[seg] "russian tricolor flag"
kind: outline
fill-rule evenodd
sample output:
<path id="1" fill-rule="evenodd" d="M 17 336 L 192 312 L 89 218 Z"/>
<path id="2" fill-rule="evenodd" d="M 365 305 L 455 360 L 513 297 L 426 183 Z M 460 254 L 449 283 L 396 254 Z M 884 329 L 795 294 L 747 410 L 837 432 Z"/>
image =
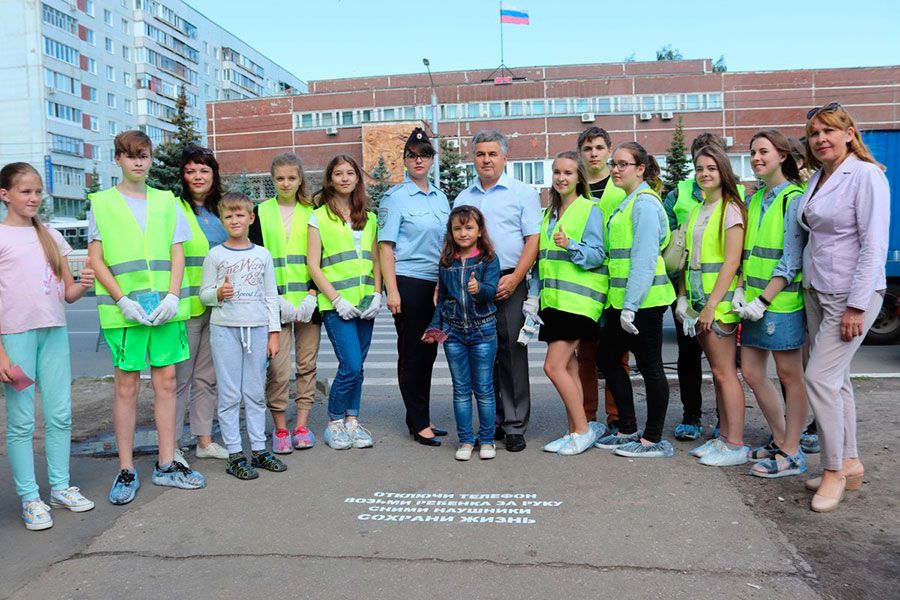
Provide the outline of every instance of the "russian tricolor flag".
<path id="1" fill-rule="evenodd" d="M 505 2 L 501 2 L 500 21 L 501 23 L 522 25 L 530 25 L 528 11 L 512 6 Z"/>

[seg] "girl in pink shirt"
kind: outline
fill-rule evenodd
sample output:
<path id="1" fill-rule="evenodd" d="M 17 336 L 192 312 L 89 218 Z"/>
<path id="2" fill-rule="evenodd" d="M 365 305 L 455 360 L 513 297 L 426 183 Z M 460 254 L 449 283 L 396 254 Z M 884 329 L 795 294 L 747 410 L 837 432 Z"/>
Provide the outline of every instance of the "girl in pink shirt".
<path id="1" fill-rule="evenodd" d="M 69 484 L 69 463 L 71 432 L 71 368 L 63 300 L 71 303 L 82 297 L 93 284 L 93 272 L 88 268 L 83 269 L 79 283 L 74 282 L 65 257 L 72 250 L 59 233 L 42 225 L 38 217 L 43 191 L 40 175 L 30 164 L 20 162 L 6 165 L 0 171 L 0 199 L 6 204 L 8 214 L 0 226 L 0 382 L 4 383 L 7 418 L 7 451 L 17 492 L 22 501 L 22 517 L 28 530 L 40 530 L 52 527 L 53 521 L 49 513 L 50 506 L 81 512 L 92 509 L 95 505 Z M 48 505 L 41 500 L 34 473 L 33 434 L 35 422 L 35 379 L 41 391 L 42 410 L 45 422 L 45 448 L 51 492 Z"/>

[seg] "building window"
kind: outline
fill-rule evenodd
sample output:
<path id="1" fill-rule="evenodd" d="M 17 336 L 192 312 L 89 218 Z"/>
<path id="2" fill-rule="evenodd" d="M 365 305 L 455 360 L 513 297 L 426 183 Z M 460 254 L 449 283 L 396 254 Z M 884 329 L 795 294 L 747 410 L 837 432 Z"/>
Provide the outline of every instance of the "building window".
<path id="1" fill-rule="evenodd" d="M 47 101 L 47 113 L 48 117 L 75 123 L 81 124 L 82 120 L 82 111 L 73 107 L 50 101 Z"/>
<path id="2" fill-rule="evenodd" d="M 114 163 L 115 161 L 115 149 L 111 147 L 108 151 L 108 159 L 110 163 Z"/>
<path id="3" fill-rule="evenodd" d="M 545 161 L 514 161 L 510 163 L 512 166 L 512 176 L 516 179 L 528 184 L 540 187 L 547 187 L 545 184 Z"/>
<path id="4" fill-rule="evenodd" d="M 45 85 L 50 88 L 77 96 L 80 94 L 80 84 L 78 80 L 58 72 L 45 68 Z"/>
<path id="5" fill-rule="evenodd" d="M 114 44 L 112 39 L 106 36 L 105 41 L 105 49 L 108 53 L 113 54 L 114 54 Z"/>
<path id="6" fill-rule="evenodd" d="M 111 93 L 107 93 L 107 106 L 114 109 L 117 107 L 117 103 L 115 94 Z"/>
<path id="7" fill-rule="evenodd" d="M 749 154 L 739 154 L 737 155 L 729 155 L 729 159 L 734 173 L 740 181 L 745 181 L 754 180 L 755 178 L 750 162 L 750 158 Z"/>
<path id="8" fill-rule="evenodd" d="M 131 62 L 132 58 L 131 57 L 131 48 L 128 46 L 122 45 L 121 47 L 121 51 L 122 57 L 125 61 L 130 62 Z"/>
<path id="9" fill-rule="evenodd" d="M 80 139 L 57 134 L 51 134 L 51 148 L 53 152 L 78 156 L 84 156 L 84 141 Z"/>
<path id="10" fill-rule="evenodd" d="M 578 114 L 590 112 L 590 107 L 591 103 L 589 98 L 575 98 L 574 101 L 574 112 Z"/>
<path id="11" fill-rule="evenodd" d="M 91 45 L 96 47 L 95 35 L 94 31 L 90 29 L 85 29 L 85 41 Z"/>
<path id="12" fill-rule="evenodd" d="M 530 102 L 531 114 L 537 116 L 541 116 L 546 114 L 546 105 L 545 101 L 541 100 L 533 100 Z"/>
<path id="13" fill-rule="evenodd" d="M 84 5 L 84 12 L 88 15 L 93 17 L 95 14 L 94 0 L 85 0 Z"/>
<path id="14" fill-rule="evenodd" d="M 43 46 L 44 54 L 48 56 L 62 61 L 72 65 L 78 66 L 80 62 L 79 58 L 80 54 L 78 50 L 74 48 L 45 36 L 43 39 Z"/>
<path id="15" fill-rule="evenodd" d="M 97 89 L 93 87 L 89 86 L 83 86 L 83 96 L 87 96 L 84 98 L 92 102 L 96 103 L 98 100 Z"/>
<path id="16" fill-rule="evenodd" d="M 84 187 L 84 170 L 63 165 L 52 164 L 53 176 L 53 181 L 55 185 L 75 186 Z"/>
<path id="17" fill-rule="evenodd" d="M 123 18 L 121 19 L 120 28 L 122 32 L 123 33 L 128 34 L 129 32 L 129 22 L 127 19 Z"/>
<path id="18" fill-rule="evenodd" d="M 133 114 L 134 112 L 134 105 L 133 100 L 129 99 L 125 98 L 127 99 L 124 99 L 124 110 L 126 114 Z"/>
<path id="19" fill-rule="evenodd" d="M 130 88 L 134 88 L 134 79 L 132 74 L 126 71 L 123 71 L 123 83 L 126 87 Z"/>
<path id="20" fill-rule="evenodd" d="M 114 136 L 118 134 L 118 126 L 116 122 L 112 121 L 108 121 L 108 131 L 109 135 Z"/>
<path id="21" fill-rule="evenodd" d="M 116 186 L 120 182 L 120 178 L 117 176 L 111 176 L 110 180 L 111 182 L 111 186 Z"/>
<path id="22" fill-rule="evenodd" d="M 91 131 L 98 132 L 100 131 L 99 120 L 97 117 L 92 116 L 88 116 L 89 128 Z"/>
<path id="23" fill-rule="evenodd" d="M 595 98 L 595 109 L 597 113 L 604 114 L 610 114 L 614 112 L 613 109 L 612 98 L 607 97 Z"/>
<path id="24" fill-rule="evenodd" d="M 78 35 L 77 20 L 71 16 L 62 12 L 54 8 L 42 3 L 42 16 L 43 22 L 47 23 L 73 35 Z"/>
<path id="25" fill-rule="evenodd" d="M 94 75 L 98 74 L 97 65 L 95 59 L 88 57 L 87 60 L 86 68 L 85 70 Z"/>
<path id="26" fill-rule="evenodd" d="M 111 82 L 115 82 L 115 71 L 113 67 L 107 64 L 106 69 L 106 78 Z"/>
<path id="27" fill-rule="evenodd" d="M 104 9 L 103 13 L 103 17 L 105 24 L 111 27 L 114 25 L 113 19 L 113 15 L 111 11 L 107 9 Z"/>

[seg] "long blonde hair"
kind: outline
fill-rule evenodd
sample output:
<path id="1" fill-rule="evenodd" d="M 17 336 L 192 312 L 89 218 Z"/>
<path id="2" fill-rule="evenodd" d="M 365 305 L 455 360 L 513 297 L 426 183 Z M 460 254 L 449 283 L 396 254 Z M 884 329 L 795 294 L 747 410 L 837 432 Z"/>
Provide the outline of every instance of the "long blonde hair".
<path id="1" fill-rule="evenodd" d="M 63 272 L 63 257 L 55 240 L 36 214 L 31 220 L 32 225 L 35 229 L 46 259 L 57 278 L 61 279 Z M 33 175 L 42 183 L 42 178 L 36 169 L 28 163 L 22 162 L 16 162 L 5 165 L 0 172 L 0 189 L 10 190 L 15 186 L 18 179 L 26 175 Z"/>
<path id="2" fill-rule="evenodd" d="M 879 166 L 882 170 L 886 170 L 885 166 L 878 162 L 862 140 L 860 131 L 851 115 L 840 104 L 834 103 L 836 106 L 827 105 L 814 114 L 808 121 L 806 125 L 805 152 L 805 167 L 812 170 L 822 167 L 821 161 L 816 158 L 811 149 L 809 140 L 814 122 L 818 121 L 823 124 L 845 131 L 853 127 L 853 136 L 848 145 L 848 150 L 861 160 Z"/>

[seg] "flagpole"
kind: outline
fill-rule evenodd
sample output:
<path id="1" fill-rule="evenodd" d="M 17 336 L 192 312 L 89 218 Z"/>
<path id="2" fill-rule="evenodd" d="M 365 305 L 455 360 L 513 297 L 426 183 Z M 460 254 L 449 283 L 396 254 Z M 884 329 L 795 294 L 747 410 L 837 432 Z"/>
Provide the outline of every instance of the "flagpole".
<path id="1" fill-rule="evenodd" d="M 501 0 L 500 5 L 500 9 L 501 13 L 500 18 L 500 34 L 501 56 L 501 67 L 505 66 L 504 57 L 504 51 L 503 30 L 502 7 L 502 0 Z M 501 74 L 502 76 L 502 69 Z"/>

